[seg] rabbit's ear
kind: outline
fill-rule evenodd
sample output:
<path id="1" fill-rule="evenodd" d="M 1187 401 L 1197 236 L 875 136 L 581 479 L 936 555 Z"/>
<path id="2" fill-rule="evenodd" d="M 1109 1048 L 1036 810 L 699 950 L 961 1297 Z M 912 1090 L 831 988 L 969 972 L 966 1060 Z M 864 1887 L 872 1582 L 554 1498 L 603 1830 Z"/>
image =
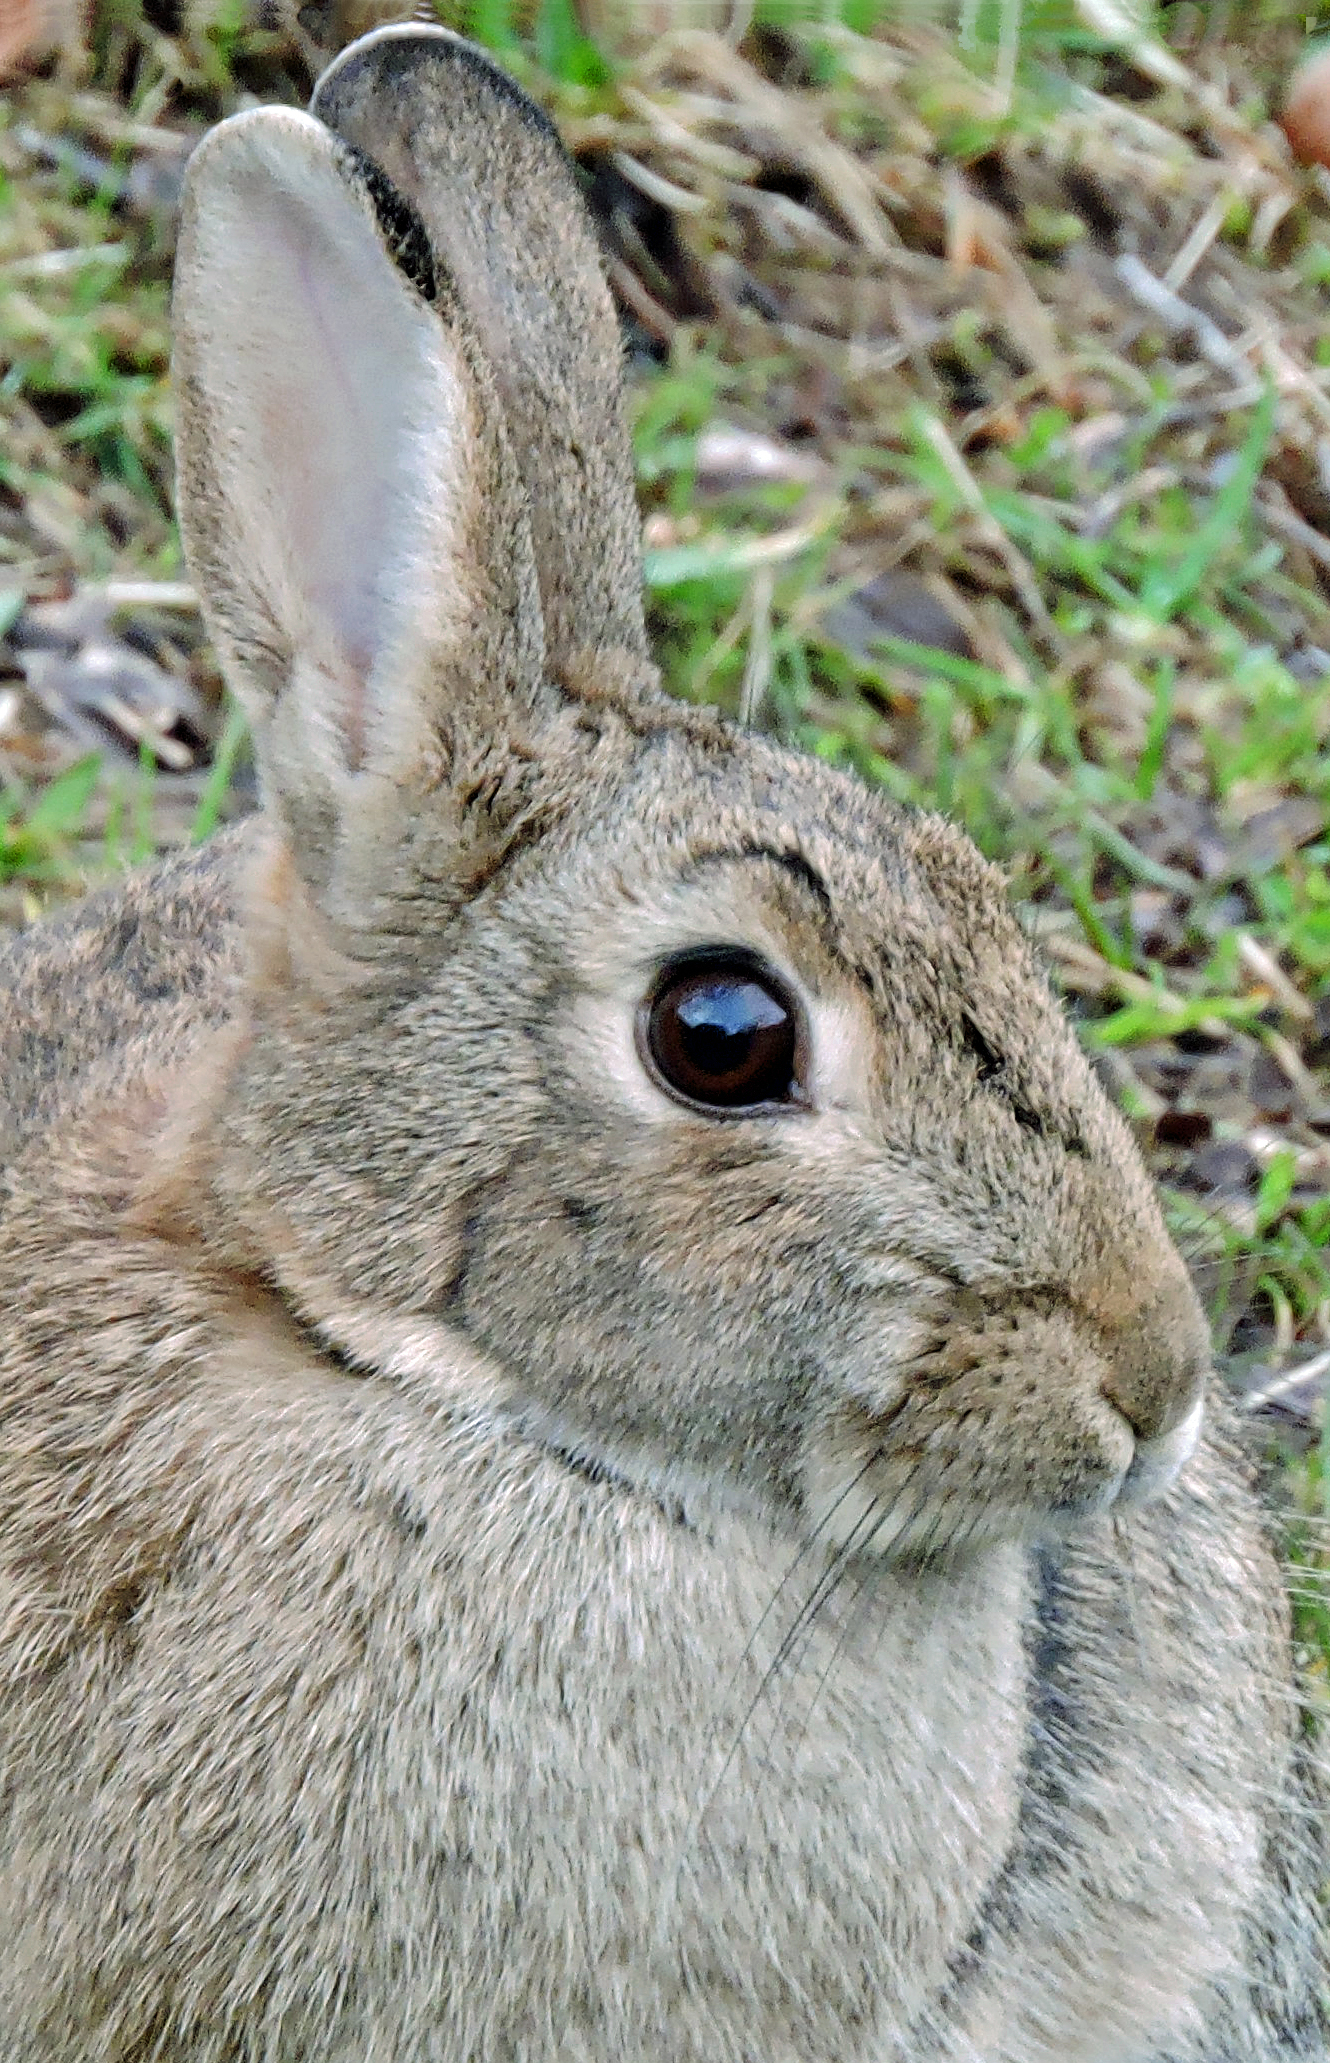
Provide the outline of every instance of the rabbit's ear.
<path id="1" fill-rule="evenodd" d="M 297 866 L 320 901 L 355 920 L 355 879 L 372 876 L 387 843 L 407 837 L 423 793 L 463 777 L 462 761 L 503 744 L 503 731 L 527 732 L 548 701 L 534 561 L 521 484 L 490 375 L 415 217 L 375 168 L 305 112 L 266 108 L 237 115 L 208 133 L 189 165 L 178 255 L 174 307 L 178 493 L 187 553 L 225 669 L 252 722 L 265 800 L 287 826 Z"/>
<path id="2" fill-rule="evenodd" d="M 576 672 L 580 660 L 616 649 L 640 660 L 645 657 L 639 517 L 622 398 L 622 345 L 596 242 L 569 160 L 547 118 L 515 83 L 474 46 L 443 29 L 406 25 L 378 30 L 346 49 L 320 78 L 310 110 L 377 164 L 417 210 L 495 373 L 514 450 L 527 485 L 550 668 L 555 675 Z"/>

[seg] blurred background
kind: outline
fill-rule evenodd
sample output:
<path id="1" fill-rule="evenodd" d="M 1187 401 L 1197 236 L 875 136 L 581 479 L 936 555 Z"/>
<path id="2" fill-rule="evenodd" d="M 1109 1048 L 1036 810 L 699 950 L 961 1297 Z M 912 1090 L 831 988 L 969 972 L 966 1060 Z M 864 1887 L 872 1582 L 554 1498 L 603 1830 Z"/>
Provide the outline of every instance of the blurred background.
<path id="1" fill-rule="evenodd" d="M 1318 53 L 1330 1 L 967 0 L 962 6 L 869 0 L 442 0 L 422 12 L 486 41 L 550 109 L 576 159 L 601 233 L 628 351 L 651 615 L 668 686 L 849 764 L 896 796 L 948 810 L 1006 867 L 1085 1040 L 1142 1141 L 1210 1307 L 1221 1366 L 1290 1461 L 1294 1521 L 1323 1508 L 1322 1400 L 1330 1357 L 1330 175 L 1330 63 Z M 171 511 L 169 289 L 181 167 L 207 124 L 256 100 L 302 104 L 321 65 L 357 32 L 410 10 L 365 0 L 0 0 L 0 926 L 20 927 L 62 896 L 254 805 L 242 727 L 227 708 L 178 549 Z"/>

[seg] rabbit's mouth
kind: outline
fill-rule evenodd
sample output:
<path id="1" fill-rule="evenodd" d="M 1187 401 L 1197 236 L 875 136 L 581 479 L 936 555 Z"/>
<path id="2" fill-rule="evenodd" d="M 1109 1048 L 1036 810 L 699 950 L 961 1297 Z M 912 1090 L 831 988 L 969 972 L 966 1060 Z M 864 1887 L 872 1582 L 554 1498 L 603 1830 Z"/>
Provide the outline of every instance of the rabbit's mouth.
<path id="1" fill-rule="evenodd" d="M 1197 1447 L 1204 1418 L 1204 1398 L 1198 1398 L 1184 1418 L 1171 1430 L 1151 1438 L 1137 1440 L 1131 1463 L 1114 1499 L 1115 1507 L 1132 1508 L 1144 1504 L 1163 1494 L 1173 1483 Z"/>

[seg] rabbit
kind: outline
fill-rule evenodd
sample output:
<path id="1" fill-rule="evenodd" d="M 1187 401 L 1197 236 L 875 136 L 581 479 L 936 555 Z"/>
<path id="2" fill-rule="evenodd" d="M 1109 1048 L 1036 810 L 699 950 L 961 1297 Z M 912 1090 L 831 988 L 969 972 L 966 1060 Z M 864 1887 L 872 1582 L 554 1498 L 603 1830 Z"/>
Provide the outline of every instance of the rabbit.
<path id="1" fill-rule="evenodd" d="M 649 653 L 616 321 L 572 171 L 545 116 L 492 60 L 443 29 L 379 29 L 340 55 L 302 110 L 250 109 L 207 134 L 187 174 L 174 303 L 179 517 L 212 638 L 254 730 L 260 814 L 6 950 L 0 1337 L 0 2049 L 6 2063 L 1251 2063 L 1326 2056 L 1323 1802 L 1269 1521 L 1211 1373 L 1206 1324 L 1133 1143 L 1074 1038 L 995 870 L 948 820 L 900 809 L 844 772 L 663 696 Z"/>

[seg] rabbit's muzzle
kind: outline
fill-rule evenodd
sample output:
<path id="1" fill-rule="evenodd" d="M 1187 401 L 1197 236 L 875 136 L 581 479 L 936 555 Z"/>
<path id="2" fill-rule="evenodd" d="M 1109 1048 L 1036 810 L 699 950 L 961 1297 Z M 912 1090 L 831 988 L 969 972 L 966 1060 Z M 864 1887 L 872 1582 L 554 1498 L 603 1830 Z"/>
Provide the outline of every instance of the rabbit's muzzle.
<path id="1" fill-rule="evenodd" d="M 1036 1537 L 1161 1494 L 1184 1466 L 1200 1437 L 1209 1343 L 1190 1286 L 1180 1280 L 1133 1308 L 1108 1309 L 1103 1299 L 1081 1301 L 1066 1290 L 983 1298 L 965 1290 L 933 1305 L 905 1365 L 883 1370 L 880 1400 L 864 1384 L 814 1435 L 805 1474 L 809 1518 L 839 1545 L 900 1560 L 928 1560 L 1003 1540 Z"/>
<path id="2" fill-rule="evenodd" d="M 1136 1506 L 1147 1502 L 1166 1491 L 1196 1449 L 1204 1417 L 1204 1399 L 1202 1391 L 1182 1419 L 1169 1430 L 1147 1438 L 1138 1438 L 1132 1460 L 1115 1502 L 1118 1506 Z"/>
<path id="3" fill-rule="evenodd" d="M 1167 1439 L 1190 1419 L 1202 1395 L 1209 1364 L 1209 1342 L 1189 1285 L 1163 1290 L 1141 1308 L 1131 1309 L 1118 1322 L 1106 1311 L 1097 1326 L 1106 1363 L 1103 1390 L 1106 1399 L 1121 1413 L 1138 1441 L 1149 1446 Z M 1098 1313 L 1092 1304 L 1086 1314 L 1092 1326 Z"/>

